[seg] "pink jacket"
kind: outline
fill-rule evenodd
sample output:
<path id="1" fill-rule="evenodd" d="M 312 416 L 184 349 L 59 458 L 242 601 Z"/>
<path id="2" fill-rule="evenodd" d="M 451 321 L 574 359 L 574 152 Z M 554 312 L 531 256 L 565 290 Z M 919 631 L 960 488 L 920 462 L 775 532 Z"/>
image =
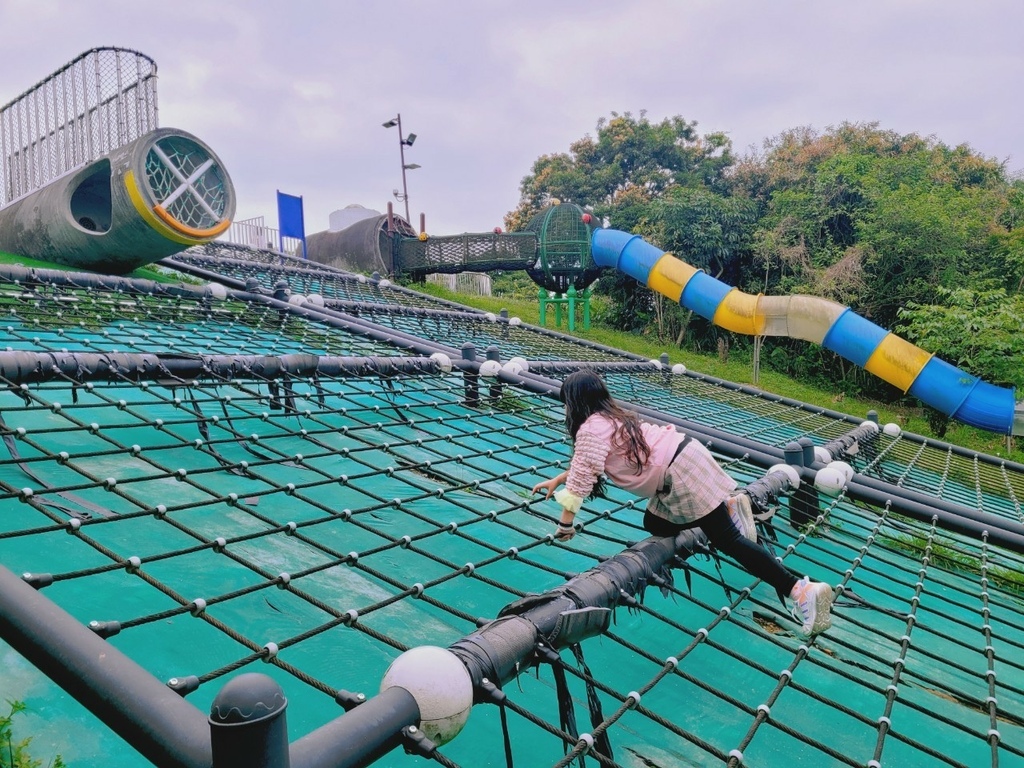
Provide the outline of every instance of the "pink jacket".
<path id="1" fill-rule="evenodd" d="M 686 436 L 671 426 L 660 427 L 641 421 L 641 430 L 652 452 L 645 467 L 640 471 L 626 458 L 624 447 L 615 445 L 613 437 L 618 423 L 601 413 L 594 413 L 583 423 L 577 433 L 565 487 L 555 494 L 556 501 L 569 511 L 576 512 L 591 492 L 599 476 L 603 473 L 617 486 L 640 497 L 652 499 L 648 509 L 653 513 L 676 522 L 692 521 L 705 515 L 721 503 L 736 486 L 736 482 L 722 470 L 706 448 L 696 440 L 691 440 L 673 463 L 674 452 Z M 653 498 L 666 489 L 668 468 L 672 464 L 672 488 L 663 500 Z"/>

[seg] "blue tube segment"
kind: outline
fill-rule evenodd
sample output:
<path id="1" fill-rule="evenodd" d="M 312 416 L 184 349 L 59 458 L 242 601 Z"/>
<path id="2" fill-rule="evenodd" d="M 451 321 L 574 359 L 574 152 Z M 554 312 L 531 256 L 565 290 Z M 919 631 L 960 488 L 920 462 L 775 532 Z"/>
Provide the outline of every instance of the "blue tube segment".
<path id="1" fill-rule="evenodd" d="M 650 244 L 638 236 L 617 230 L 607 229 L 596 229 L 593 234 L 591 245 L 593 259 L 598 266 L 616 268 L 643 284 L 647 285 L 650 271 L 653 266 L 666 252 Z"/>
<path id="2" fill-rule="evenodd" d="M 717 309 L 726 295 L 732 290 L 730 286 L 704 272 L 698 271 L 687 283 L 680 298 L 680 305 L 695 312 L 708 320 L 712 320 Z"/>
<path id="3" fill-rule="evenodd" d="M 972 391 L 979 379 L 936 357 L 932 357 L 924 367 L 907 393 L 947 415 L 955 414 Z"/>
<path id="4" fill-rule="evenodd" d="M 838 354 L 863 368 L 872 354 L 888 333 L 885 329 L 853 312 L 848 307 L 831 326 L 822 341 L 822 346 Z"/>
<path id="5" fill-rule="evenodd" d="M 1013 389 L 998 387 L 989 383 L 979 380 L 961 406 L 952 416 L 964 423 L 994 432 L 1009 434 L 1013 425 L 1015 402 L 1015 393 Z"/>

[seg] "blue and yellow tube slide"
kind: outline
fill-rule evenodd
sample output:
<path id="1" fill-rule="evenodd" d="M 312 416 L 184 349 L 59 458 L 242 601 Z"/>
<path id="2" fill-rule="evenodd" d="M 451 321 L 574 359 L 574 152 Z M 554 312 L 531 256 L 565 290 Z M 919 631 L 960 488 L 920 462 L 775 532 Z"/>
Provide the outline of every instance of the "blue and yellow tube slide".
<path id="1" fill-rule="evenodd" d="M 968 425 L 1003 434 L 1024 435 L 1024 405 L 1015 401 L 1014 390 L 988 384 L 893 334 L 834 301 L 805 295 L 771 296 L 745 294 L 633 235 L 617 230 L 596 229 L 592 239 L 592 257 L 600 267 L 615 268 L 727 330 L 748 335 L 785 336 L 819 344 L 949 416 Z"/>

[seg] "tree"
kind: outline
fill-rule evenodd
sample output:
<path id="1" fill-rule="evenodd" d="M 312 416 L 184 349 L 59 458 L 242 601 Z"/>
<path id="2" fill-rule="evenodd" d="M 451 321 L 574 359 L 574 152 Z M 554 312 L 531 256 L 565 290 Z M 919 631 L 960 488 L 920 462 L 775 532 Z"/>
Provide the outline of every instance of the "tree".
<path id="1" fill-rule="evenodd" d="M 1019 364 L 1024 357 L 1024 337 L 1021 319 L 1024 315 L 1024 294 L 1009 294 L 1003 287 L 990 284 L 972 287 L 938 288 L 937 294 L 942 303 L 930 304 L 911 302 L 899 312 L 901 331 L 907 338 L 925 349 L 938 351 L 943 359 L 988 382 L 1003 386 L 1024 387 L 1024 368 Z"/>
<path id="2" fill-rule="evenodd" d="M 997 266 L 993 276 L 1003 278 L 1007 291 L 1020 293 L 1024 288 L 1024 172 L 1010 182 L 1006 198 L 1006 203 L 999 218 L 998 226 L 993 228 L 992 237 L 992 244 L 997 257 Z"/>
<path id="3" fill-rule="evenodd" d="M 31 756 L 29 750 L 33 737 L 26 737 L 15 740 L 12 729 L 12 721 L 15 716 L 25 712 L 27 708 L 23 702 L 7 700 L 9 710 L 7 714 L 0 713 L 0 768 L 40 768 L 42 761 Z M 46 764 L 51 768 L 67 768 L 59 754 Z"/>
<path id="4" fill-rule="evenodd" d="M 541 156 L 521 184 L 521 203 L 504 219 L 509 230 L 521 229 L 551 198 L 592 208 L 596 216 L 607 218 L 612 227 L 643 235 L 652 242 L 721 272 L 733 256 L 729 249 L 746 238 L 742 226 L 754 213 L 729 204 L 724 194 L 729 189 L 725 174 L 734 161 L 728 137 L 721 133 L 699 136 L 695 124 L 677 116 L 652 124 L 643 111 L 639 115 L 612 113 L 611 118 L 598 120 L 596 137 L 586 136 L 572 144 L 568 153 Z M 638 332 L 657 328 L 660 334 L 676 334 L 685 321 L 681 311 L 664 307 L 665 303 L 631 278 L 619 274 L 602 277 L 596 289 L 613 299 L 605 321 L 614 327 Z"/>
<path id="5" fill-rule="evenodd" d="M 628 112 L 621 114 L 613 112 L 611 119 L 598 119 L 596 138 L 588 135 L 570 145 L 569 153 L 542 156 L 534 164 L 531 172 L 520 183 L 521 200 L 517 208 L 506 216 L 505 223 L 509 230 L 519 229 L 551 198 L 592 207 L 598 216 L 607 216 L 615 210 L 620 198 L 654 200 L 671 187 L 700 185 L 718 188 L 724 186 L 724 172 L 732 163 L 731 143 L 725 134 L 715 133 L 700 137 L 696 131 L 696 124 L 677 116 L 651 124 L 643 110 L 638 119 Z"/>
<path id="6" fill-rule="evenodd" d="M 808 128 L 792 129 L 765 143 L 764 152 L 741 159 L 732 177 L 737 189 L 750 195 L 760 206 L 760 216 L 752 234 L 752 258 L 743 280 L 747 289 L 779 294 L 805 293 L 839 301 L 888 330 L 896 327 L 900 310 L 911 302 L 929 306 L 944 304 L 938 289 L 956 287 L 968 274 L 975 280 L 1000 278 L 1009 289 L 1018 290 L 1024 277 L 1024 256 L 1014 230 L 1024 219 L 1017 186 L 1007 179 L 1002 163 L 978 155 L 965 145 L 950 147 L 934 139 L 882 129 L 876 124 L 845 123 L 821 133 Z M 891 395 L 890 388 L 831 356 L 814 356 L 784 340 L 771 340 L 768 359 L 784 363 L 790 369 L 807 365 L 799 374 L 842 381 L 844 387 L 881 396 Z"/>

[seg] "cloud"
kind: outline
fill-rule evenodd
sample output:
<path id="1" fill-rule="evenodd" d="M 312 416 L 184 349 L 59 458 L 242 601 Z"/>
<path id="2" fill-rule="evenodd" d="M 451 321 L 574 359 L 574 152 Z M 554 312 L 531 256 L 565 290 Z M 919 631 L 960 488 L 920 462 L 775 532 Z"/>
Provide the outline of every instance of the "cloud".
<path id="1" fill-rule="evenodd" d="M 599 0 L 439 3 L 398 0 L 385 3 L 243 0 L 181 0 L 173 5 L 147 0 L 5 0 L 0 3 L 0 103 L 9 100 L 84 50 L 105 44 L 141 50 L 158 61 L 161 123 L 194 133 L 216 149 L 239 191 L 239 218 L 261 215 L 275 219 L 274 190 L 304 195 L 308 229 L 325 229 L 330 211 L 354 202 L 382 210 L 402 180 L 397 135 L 380 124 L 400 112 L 405 130 L 419 135 L 405 159 L 423 166 L 407 175 L 412 215 L 424 210 L 431 232 L 489 231 L 518 200 L 518 185 L 539 156 L 566 150 L 612 111 L 646 111 L 652 121 L 677 114 L 697 122 L 699 132 L 726 131 L 739 151 L 795 126 L 823 128 L 844 121 L 878 121 L 885 128 L 934 136 L 949 144 L 965 143 L 1018 169 L 1024 165 L 1015 99 L 1024 71 L 1016 36 L 1024 21 L 1024 7 L 1015 0 L 996 0 L 967 7 L 952 0 L 862 0 L 856 3 L 643 0 L 634 4 Z"/>

